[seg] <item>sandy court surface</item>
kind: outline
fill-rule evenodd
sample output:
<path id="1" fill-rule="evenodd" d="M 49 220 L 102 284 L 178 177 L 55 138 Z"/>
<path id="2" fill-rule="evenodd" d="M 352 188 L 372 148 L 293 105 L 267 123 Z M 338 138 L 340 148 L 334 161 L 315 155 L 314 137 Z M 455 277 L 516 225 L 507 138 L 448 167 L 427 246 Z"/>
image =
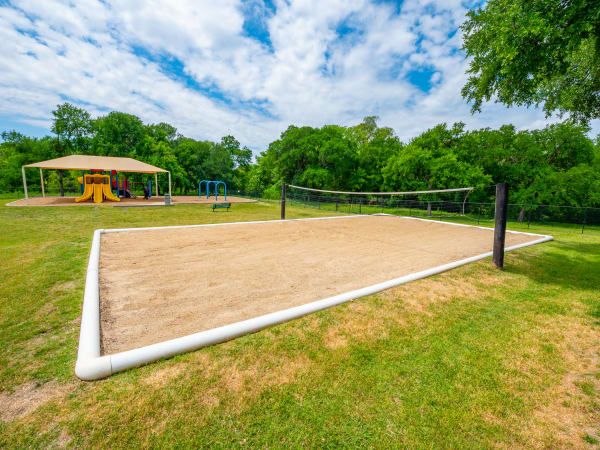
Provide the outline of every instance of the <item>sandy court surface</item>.
<path id="1" fill-rule="evenodd" d="M 99 272 L 102 342 L 104 355 L 127 350 L 190 334 L 321 299 L 490 251 L 492 246 L 493 231 L 389 216 L 356 216 L 350 218 L 247 224 L 110 233 L 102 235 Z M 507 233 L 506 246 L 539 239 L 535 236 Z"/>
<path id="2" fill-rule="evenodd" d="M 20 199 L 9 203 L 5 206 L 102 206 L 144 205 L 150 206 L 153 205 L 164 205 L 164 196 L 155 197 L 154 196 L 148 200 L 144 200 L 143 196 L 136 199 L 128 198 L 121 198 L 120 202 L 107 201 L 97 204 L 91 200 L 79 203 L 74 202 L 76 197 L 33 197 L 29 199 L 29 203 L 24 199 Z M 224 197 L 220 195 L 217 202 L 214 196 L 208 198 L 195 196 L 172 196 L 172 204 L 208 204 L 225 202 Z M 240 203 L 255 202 L 257 200 L 232 196 L 227 196 L 227 202 L 232 203 Z"/>

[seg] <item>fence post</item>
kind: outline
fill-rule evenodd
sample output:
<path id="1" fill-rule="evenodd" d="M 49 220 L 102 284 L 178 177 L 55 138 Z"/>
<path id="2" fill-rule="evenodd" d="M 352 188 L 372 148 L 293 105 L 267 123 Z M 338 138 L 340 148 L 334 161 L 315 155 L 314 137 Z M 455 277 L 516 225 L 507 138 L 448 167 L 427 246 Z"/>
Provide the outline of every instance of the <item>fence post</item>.
<path id="1" fill-rule="evenodd" d="M 337 213 L 338 209 L 339 198 L 336 198 L 336 211 Z"/>
<path id="2" fill-rule="evenodd" d="M 359 214 L 362 214 L 362 199 L 359 199 Z"/>
<path id="3" fill-rule="evenodd" d="M 582 229 L 581 234 L 583 234 L 587 219 L 587 208 L 588 210 L 587 206 L 584 210 L 584 216 L 582 225 Z"/>
<path id="4" fill-rule="evenodd" d="M 477 222 L 479 226 L 480 223 L 481 209 L 481 207 L 482 209 L 481 204 L 478 209 L 478 213 Z"/>
<path id="5" fill-rule="evenodd" d="M 530 208 L 528 212 L 528 230 L 530 227 L 530 222 L 531 214 L 531 210 L 533 205 L 530 205 Z"/>
<path id="6" fill-rule="evenodd" d="M 508 192 L 508 186 L 504 183 L 498 183 L 496 187 L 495 223 L 494 230 L 493 259 L 496 268 L 503 269 L 505 240 L 507 216 Z"/>
<path id="7" fill-rule="evenodd" d="M 281 201 L 281 220 L 285 220 L 285 216 L 286 210 L 285 212 L 286 202 L 286 183 L 282 181 Z"/>

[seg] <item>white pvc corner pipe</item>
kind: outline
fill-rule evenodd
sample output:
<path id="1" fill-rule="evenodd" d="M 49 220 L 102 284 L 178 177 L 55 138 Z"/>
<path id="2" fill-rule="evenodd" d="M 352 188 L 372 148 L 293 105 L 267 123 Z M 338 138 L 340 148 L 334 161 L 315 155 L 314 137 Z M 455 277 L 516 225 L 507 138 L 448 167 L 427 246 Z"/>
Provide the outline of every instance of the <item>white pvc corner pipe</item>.
<path id="1" fill-rule="evenodd" d="M 100 349 L 100 318 L 98 269 L 99 263 L 100 245 L 101 235 L 103 230 L 97 229 L 94 233 L 87 271 L 81 322 L 78 356 L 75 369 L 76 376 L 84 380 L 90 380 L 102 378 L 113 374 L 110 362 L 110 356 L 101 356 Z"/>
<path id="2" fill-rule="evenodd" d="M 100 356 L 100 325 L 98 271 L 101 234 L 108 232 L 213 226 L 234 225 L 243 224 L 239 223 L 214 224 L 110 230 L 96 230 L 94 234 L 88 267 L 84 298 L 78 355 L 75 371 L 79 378 L 90 381 L 100 379 L 115 373 L 146 364 L 154 361 L 219 343 L 306 315 L 412 281 L 437 274 L 491 256 L 492 251 L 397 278 L 370 286 L 305 304 L 205 331 L 123 352 L 104 356 Z M 505 252 L 553 240 L 552 236 L 523 233 L 529 235 L 541 236 L 539 239 L 505 248 Z M 299 219 L 293 220 L 317 220 L 351 218 L 364 216 L 355 215 L 317 218 Z M 246 222 L 251 223 L 282 222 L 282 220 Z M 437 222 L 458 225 L 450 222 Z"/>

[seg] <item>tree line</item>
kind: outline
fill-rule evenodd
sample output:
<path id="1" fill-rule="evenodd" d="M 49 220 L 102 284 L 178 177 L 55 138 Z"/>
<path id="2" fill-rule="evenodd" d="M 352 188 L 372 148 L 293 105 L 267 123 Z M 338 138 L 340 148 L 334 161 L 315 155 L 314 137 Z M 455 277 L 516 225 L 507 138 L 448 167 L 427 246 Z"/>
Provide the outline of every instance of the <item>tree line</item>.
<path id="1" fill-rule="evenodd" d="M 471 186 L 477 188 L 469 199 L 473 201 L 493 201 L 493 184 L 503 181 L 511 187 L 511 203 L 520 203 L 600 207 L 600 140 L 593 141 L 587 136 L 588 128 L 568 122 L 549 125 L 543 129 L 518 131 L 513 125 L 505 125 L 496 130 L 487 128 L 468 132 L 464 123 L 440 124 L 422 133 L 407 143 L 400 141 L 391 128 L 377 126 L 376 117 L 367 117 L 358 125 L 352 127 L 328 126 L 317 128 L 291 126 L 257 158 L 257 163 L 250 168 L 247 179 L 248 189 L 265 190 L 275 197 L 282 181 L 303 186 L 331 190 L 358 191 L 406 191 L 453 188 Z"/>
<path id="2" fill-rule="evenodd" d="M 3 132 L 0 147 L 0 191 L 14 191 L 21 188 L 20 165 L 71 154 L 85 154 L 131 157 L 171 171 L 174 193 L 194 194 L 201 179 L 223 180 L 234 190 L 258 191 L 269 197 L 278 198 L 281 182 L 322 189 L 356 191 L 408 191 L 473 186 L 477 188 L 470 199 L 474 201 L 492 201 L 493 190 L 488 188 L 499 181 L 507 182 L 511 189 L 511 203 L 519 203 L 600 207 L 600 138 L 594 141 L 587 136 L 590 128 L 567 121 L 536 130 L 518 130 L 512 125 L 468 131 L 463 123 L 438 125 L 403 143 L 391 128 L 378 126 L 376 117 L 367 117 L 357 126 L 326 125 L 320 128 L 290 126 L 253 161 L 251 151 L 232 136 L 225 136 L 218 142 L 200 141 L 180 135 L 173 126 L 163 123 L 146 125 L 136 116 L 119 112 L 92 119 L 87 111 L 65 102 L 53 112 L 52 136 L 33 138 L 14 132 Z M 73 185 L 78 173 L 58 173 L 48 176 L 48 184 L 55 183 L 62 191 L 63 177 Z M 40 182 L 32 177 L 32 190 Z"/>

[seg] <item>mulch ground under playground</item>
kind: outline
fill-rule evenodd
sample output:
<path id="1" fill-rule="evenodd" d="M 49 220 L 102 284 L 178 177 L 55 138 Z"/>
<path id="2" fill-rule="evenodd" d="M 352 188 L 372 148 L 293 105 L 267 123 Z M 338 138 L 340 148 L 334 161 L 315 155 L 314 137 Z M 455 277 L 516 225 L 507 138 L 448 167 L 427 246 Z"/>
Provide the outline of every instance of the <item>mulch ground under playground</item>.
<path id="1" fill-rule="evenodd" d="M 108 233 L 101 237 L 99 277 L 101 331 L 103 354 L 110 354 L 164 341 L 318 300 L 488 252 L 492 246 L 493 230 L 389 216 L 355 216 L 346 218 L 234 224 L 193 228 L 178 228 Z M 539 236 L 516 233 L 506 233 L 506 247 L 536 240 Z"/>
<path id="2" fill-rule="evenodd" d="M 154 196 L 147 200 L 144 200 L 143 196 L 136 198 L 138 199 L 121 197 L 120 202 L 114 202 L 106 200 L 101 203 L 95 203 L 91 200 L 79 203 L 74 202 L 76 197 L 30 197 L 28 202 L 23 198 L 7 204 L 6 206 L 103 206 L 125 206 L 144 205 L 151 206 L 164 205 L 164 196 Z M 225 202 L 234 203 L 240 203 L 255 202 L 257 200 L 227 195 L 227 200 L 220 194 L 217 201 L 213 195 L 207 199 L 205 196 L 200 197 L 196 196 L 172 196 L 171 201 L 172 204 L 208 204 Z"/>

